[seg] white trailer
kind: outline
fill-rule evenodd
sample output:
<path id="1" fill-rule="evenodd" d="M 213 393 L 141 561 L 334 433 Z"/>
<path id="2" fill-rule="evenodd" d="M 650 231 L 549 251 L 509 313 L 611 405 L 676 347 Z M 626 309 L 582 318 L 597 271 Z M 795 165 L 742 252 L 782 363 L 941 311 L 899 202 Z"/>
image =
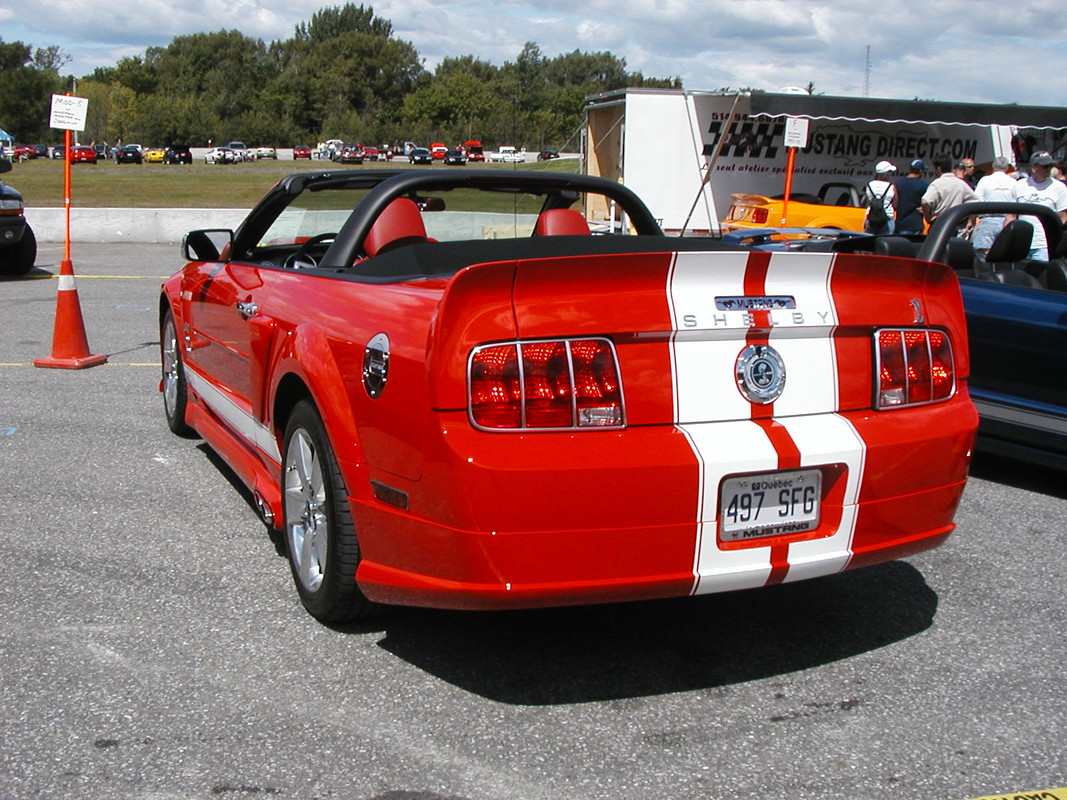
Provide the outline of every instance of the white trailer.
<path id="1" fill-rule="evenodd" d="M 623 182 L 645 200 L 666 230 L 717 234 L 734 192 L 777 197 L 783 195 L 788 152 L 785 143 L 786 120 L 792 117 L 809 120 L 807 146 L 796 153 L 791 195 L 817 195 L 824 184 L 848 182 L 859 189 L 872 177 L 875 164 L 884 159 L 892 161 L 902 172 L 913 159 L 922 159 L 932 171 L 931 158 L 943 152 L 955 159 L 973 158 L 978 165 L 988 165 L 996 155 L 1027 159 L 1029 151 L 1046 148 L 1062 159 L 1067 141 L 1067 109 L 836 97 L 788 93 L 734 93 L 630 88 L 586 98 L 583 152 L 585 172 Z M 611 219 L 612 209 L 589 209 L 591 220 Z"/>

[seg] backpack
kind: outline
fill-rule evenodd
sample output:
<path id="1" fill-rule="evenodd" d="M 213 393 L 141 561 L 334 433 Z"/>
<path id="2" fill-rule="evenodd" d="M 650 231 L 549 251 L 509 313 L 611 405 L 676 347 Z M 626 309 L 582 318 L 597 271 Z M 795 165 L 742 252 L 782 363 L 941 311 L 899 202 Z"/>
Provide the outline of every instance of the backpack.
<path id="1" fill-rule="evenodd" d="M 876 202 L 872 202 L 869 208 L 865 224 L 866 232 L 875 233 L 884 232 L 887 227 L 889 220 L 884 204 L 884 200 L 889 190 L 893 187 L 890 183 Z"/>

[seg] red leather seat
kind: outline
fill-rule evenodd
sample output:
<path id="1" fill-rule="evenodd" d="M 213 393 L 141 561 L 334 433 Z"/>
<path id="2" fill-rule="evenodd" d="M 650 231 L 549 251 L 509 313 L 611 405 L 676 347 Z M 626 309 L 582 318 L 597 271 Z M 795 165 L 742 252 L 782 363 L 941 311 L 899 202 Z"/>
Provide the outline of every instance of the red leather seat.
<path id="1" fill-rule="evenodd" d="M 419 207 L 409 198 L 397 198 L 388 205 L 374 223 L 364 242 L 364 250 L 370 258 L 381 253 L 402 246 L 429 241 Z"/>
<path id="2" fill-rule="evenodd" d="M 541 212 L 536 223 L 534 232 L 534 236 L 586 235 L 590 235 L 590 229 L 582 213 L 575 209 L 551 209 Z"/>

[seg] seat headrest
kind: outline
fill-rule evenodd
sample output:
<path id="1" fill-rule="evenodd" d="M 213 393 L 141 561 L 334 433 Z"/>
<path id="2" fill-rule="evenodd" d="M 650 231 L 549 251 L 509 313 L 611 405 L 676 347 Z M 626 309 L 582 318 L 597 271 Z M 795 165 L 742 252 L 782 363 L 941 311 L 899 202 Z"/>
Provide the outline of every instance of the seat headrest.
<path id="1" fill-rule="evenodd" d="M 993 263 L 1017 262 L 1027 259 L 1030 250 L 1034 230 L 1030 223 L 1023 220 L 1016 219 L 1008 222 L 994 240 L 986 255 L 986 261 Z"/>
<path id="2" fill-rule="evenodd" d="M 534 236 L 589 235 L 590 231 L 588 224 L 581 212 L 575 209 L 563 208 L 565 209 L 549 209 L 540 213 L 534 231 Z"/>
<path id="3" fill-rule="evenodd" d="M 899 257 L 914 258 L 919 246 L 903 236 L 879 236 L 874 243 L 874 253 L 877 255 Z"/>
<path id="4" fill-rule="evenodd" d="M 385 251 L 403 245 L 419 243 L 427 240 L 426 230 L 418 206 L 409 198 L 396 198 L 382 212 L 369 231 L 364 242 L 364 250 L 368 256 L 372 257 Z"/>

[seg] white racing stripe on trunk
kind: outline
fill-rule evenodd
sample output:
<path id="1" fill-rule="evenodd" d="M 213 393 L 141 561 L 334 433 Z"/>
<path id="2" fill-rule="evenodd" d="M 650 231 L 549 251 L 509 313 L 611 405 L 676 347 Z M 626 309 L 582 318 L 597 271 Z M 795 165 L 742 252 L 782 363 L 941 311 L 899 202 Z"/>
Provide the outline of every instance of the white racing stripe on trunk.
<path id="1" fill-rule="evenodd" d="M 687 438 L 700 466 L 700 499 L 697 511 L 698 534 L 694 562 L 694 594 L 764 586 L 771 572 L 771 548 L 757 546 L 731 550 L 719 549 L 717 533 L 718 491 L 723 478 L 732 474 L 779 469 L 779 455 L 762 428 L 751 421 L 753 407 L 735 387 L 735 366 L 753 318 L 744 312 L 717 310 L 716 297 L 744 297 L 744 281 L 749 259 L 747 253 L 681 253 L 674 258 L 667 290 L 674 330 L 671 351 L 676 426 Z M 862 475 L 864 446 L 854 428 L 836 413 L 838 378 L 832 334 L 838 321 L 830 288 L 833 258 L 824 254 L 780 254 L 770 257 L 763 295 L 795 298 L 797 308 L 770 313 L 773 324 L 768 341 L 779 351 L 786 365 L 786 386 L 774 406 L 775 420 L 786 428 L 800 452 L 802 466 L 844 463 L 849 467 L 842 524 L 833 537 L 794 544 L 788 549 L 788 581 L 841 571 L 848 563 L 855 523 L 855 507 Z"/>

